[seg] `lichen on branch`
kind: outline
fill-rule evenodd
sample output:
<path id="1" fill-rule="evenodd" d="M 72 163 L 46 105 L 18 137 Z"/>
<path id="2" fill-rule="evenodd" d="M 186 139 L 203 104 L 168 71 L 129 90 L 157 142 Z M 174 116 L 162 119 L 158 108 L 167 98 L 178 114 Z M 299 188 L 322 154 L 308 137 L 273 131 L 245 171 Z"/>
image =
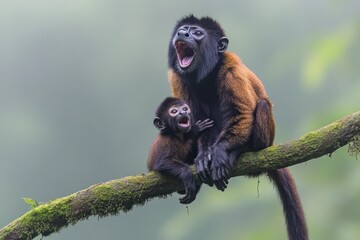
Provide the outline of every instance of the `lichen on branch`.
<path id="1" fill-rule="evenodd" d="M 360 135 L 356 135 L 353 139 L 353 140 L 349 142 L 348 147 L 348 152 L 350 156 L 356 157 L 357 160 L 357 155 L 359 155 L 360 153 Z"/>

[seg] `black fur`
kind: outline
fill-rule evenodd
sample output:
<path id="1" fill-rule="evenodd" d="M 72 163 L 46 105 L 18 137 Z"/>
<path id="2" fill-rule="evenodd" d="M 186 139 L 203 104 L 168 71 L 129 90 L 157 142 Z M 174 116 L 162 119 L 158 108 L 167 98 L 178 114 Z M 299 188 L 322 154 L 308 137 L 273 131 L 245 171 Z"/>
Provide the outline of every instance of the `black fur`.
<path id="1" fill-rule="evenodd" d="M 174 36 L 176 31 L 180 26 L 185 25 L 195 25 L 200 26 L 204 28 L 208 31 L 215 36 L 221 37 L 225 36 L 225 32 L 221 26 L 217 21 L 210 17 L 203 17 L 199 19 L 192 14 L 186 16 L 179 20 L 175 26 L 173 31 L 172 36 Z"/>

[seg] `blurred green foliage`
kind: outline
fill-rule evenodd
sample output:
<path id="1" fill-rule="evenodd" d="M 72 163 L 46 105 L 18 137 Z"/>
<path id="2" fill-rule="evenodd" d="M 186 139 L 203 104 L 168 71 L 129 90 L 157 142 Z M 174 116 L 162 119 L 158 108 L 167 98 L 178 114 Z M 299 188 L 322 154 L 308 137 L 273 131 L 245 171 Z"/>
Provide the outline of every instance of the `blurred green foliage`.
<path id="1" fill-rule="evenodd" d="M 312 41 L 310 48 L 313 50 L 305 60 L 303 72 L 304 86 L 311 88 L 317 88 L 321 87 L 323 81 L 325 81 L 326 74 L 329 72 L 330 68 L 334 67 L 336 63 L 342 62 L 347 56 L 346 51 L 354 40 L 354 36 L 357 29 L 352 26 L 345 25 L 345 26 L 336 31 L 330 33 L 330 35 L 317 37 L 319 38 Z"/>
<path id="2" fill-rule="evenodd" d="M 209 15 L 220 21 L 230 40 L 230 50 L 240 55 L 245 64 L 262 79 L 274 103 L 277 126 L 276 142 L 285 142 L 333 121 L 345 115 L 359 110 L 360 96 L 360 4 L 358 0 L 336 1 L 323 0 L 317 1 L 237 1 L 233 0 L 211 2 L 203 0 L 163 1 L 79 1 L 12 0 L 0 2 L 0 192 L 0 227 L 28 211 L 29 206 L 22 200 L 24 196 L 44 202 L 78 191 L 92 184 L 146 171 L 147 152 L 157 130 L 152 126 L 153 111 L 162 99 L 170 94 L 167 78 L 167 46 L 173 26 L 180 17 L 190 13 L 200 16 Z M 282 210 L 274 189 L 265 177 L 260 177 L 258 197 L 258 179 L 238 178 L 232 179 L 229 188 L 223 193 L 204 186 L 195 202 L 187 208 L 179 204 L 177 193 L 167 199 L 154 200 L 128 213 L 99 220 L 94 217 L 44 239 L 158 239 L 171 240 L 194 239 L 286 239 Z M 292 167 L 307 217 L 311 239 L 352 240 L 360 238 L 360 206 L 360 163 L 348 155 L 346 148 L 326 157 Z"/>

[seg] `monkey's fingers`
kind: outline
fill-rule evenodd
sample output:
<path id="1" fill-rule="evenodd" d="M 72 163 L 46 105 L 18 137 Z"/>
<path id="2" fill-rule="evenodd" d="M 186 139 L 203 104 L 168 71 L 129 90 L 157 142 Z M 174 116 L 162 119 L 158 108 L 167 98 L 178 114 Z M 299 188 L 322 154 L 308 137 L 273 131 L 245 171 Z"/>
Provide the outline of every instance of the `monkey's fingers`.
<path id="1" fill-rule="evenodd" d="M 224 171 L 224 167 L 220 167 L 214 171 L 213 176 L 212 174 L 213 180 L 218 190 L 224 191 L 227 187 L 228 182 L 227 178 L 223 176 Z"/>
<path id="2" fill-rule="evenodd" d="M 216 180 L 218 181 L 214 181 L 214 183 L 217 189 L 221 191 L 226 191 L 224 190 L 228 187 L 227 186 L 224 182 L 223 180 Z"/>
<path id="3" fill-rule="evenodd" d="M 221 167 L 221 171 L 219 172 L 219 176 L 222 178 L 226 179 L 226 182 L 230 174 L 230 168 L 227 164 Z"/>
<path id="4" fill-rule="evenodd" d="M 229 183 L 228 179 L 230 171 L 228 167 L 229 166 L 224 166 L 220 169 L 219 174 L 220 178 L 221 177 L 223 182 L 227 185 Z"/>
<path id="5" fill-rule="evenodd" d="M 183 196 L 185 197 L 179 198 L 180 203 L 183 204 L 189 204 L 194 201 L 196 197 L 195 195 L 187 194 L 188 195 Z"/>
<path id="6" fill-rule="evenodd" d="M 209 128 L 213 126 L 213 121 L 209 121 L 211 122 L 206 122 L 204 125 L 205 130 L 207 128 Z"/>
<path id="7" fill-rule="evenodd" d="M 196 187 L 195 182 L 193 186 L 191 186 L 185 187 L 185 196 L 184 196 L 181 198 L 179 198 L 180 203 L 183 204 L 188 204 L 194 201 L 196 197 L 198 191 L 200 187 Z"/>
<path id="8" fill-rule="evenodd" d="M 213 182 L 211 176 L 211 168 L 210 168 L 212 160 L 212 156 L 210 150 L 205 157 L 203 161 L 204 161 L 205 170 L 206 176 L 208 180 L 207 183 L 209 186 L 213 186 Z"/>
<path id="9" fill-rule="evenodd" d="M 210 119 L 206 119 L 202 121 L 202 123 L 211 124 L 213 124 L 214 121 Z"/>
<path id="10" fill-rule="evenodd" d="M 198 172 L 198 175 L 201 181 L 206 184 L 210 186 L 213 186 L 213 182 L 210 176 L 205 169 L 202 171 Z"/>
<path id="11" fill-rule="evenodd" d="M 223 191 L 221 192 L 225 191 L 225 190 L 222 185 L 219 181 L 214 181 L 214 184 L 217 189 L 218 190 Z"/>
<path id="12" fill-rule="evenodd" d="M 204 121 L 200 121 L 200 119 L 197 123 L 198 127 L 199 127 L 200 131 L 202 131 L 213 126 L 213 121 L 209 119 L 205 119 Z"/>
<path id="13" fill-rule="evenodd" d="M 207 161 L 203 159 L 199 159 L 196 163 L 197 173 L 199 177 L 202 182 L 210 185 L 212 182 L 210 175 L 208 173 L 210 170 L 208 166 L 208 162 Z"/>

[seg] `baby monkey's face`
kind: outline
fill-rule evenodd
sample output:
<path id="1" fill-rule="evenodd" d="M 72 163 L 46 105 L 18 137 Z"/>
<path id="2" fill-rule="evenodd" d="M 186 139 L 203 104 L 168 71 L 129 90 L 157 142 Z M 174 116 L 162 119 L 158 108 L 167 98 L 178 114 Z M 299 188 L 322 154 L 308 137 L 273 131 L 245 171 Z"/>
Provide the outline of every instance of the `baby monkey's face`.
<path id="1" fill-rule="evenodd" d="M 184 133 L 188 132 L 191 128 L 191 112 L 190 107 L 186 104 L 182 104 L 180 105 L 175 105 L 171 107 L 170 107 L 168 112 L 170 116 L 173 120 L 174 124 L 178 131 Z"/>

